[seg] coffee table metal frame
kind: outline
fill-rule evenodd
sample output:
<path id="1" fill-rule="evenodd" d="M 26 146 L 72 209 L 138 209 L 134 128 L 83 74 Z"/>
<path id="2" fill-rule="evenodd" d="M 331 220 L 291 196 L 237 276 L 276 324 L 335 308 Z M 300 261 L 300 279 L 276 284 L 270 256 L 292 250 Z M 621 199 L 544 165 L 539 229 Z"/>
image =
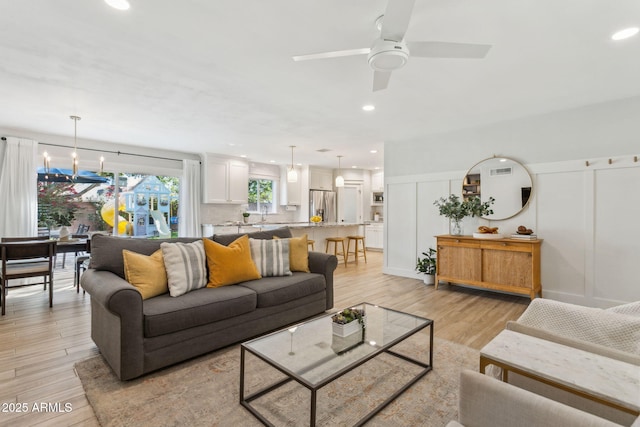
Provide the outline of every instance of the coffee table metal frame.
<path id="1" fill-rule="evenodd" d="M 240 387 L 240 403 L 265 425 L 274 426 L 264 416 L 249 403 L 294 380 L 311 392 L 310 400 L 310 426 L 316 426 L 317 396 L 318 390 L 382 353 L 386 353 L 423 368 L 420 372 L 389 397 L 361 419 L 354 425 L 359 426 L 363 425 L 415 383 L 433 369 L 433 320 L 411 315 L 397 310 L 376 306 L 388 311 L 411 316 L 424 320 L 425 322 L 388 343 L 381 346 L 371 353 L 338 370 L 314 385 L 279 363 L 248 347 L 250 343 L 260 340 L 272 335 L 282 333 L 286 328 L 241 344 Z M 288 377 L 282 380 L 249 395 L 245 396 L 245 360 L 246 352 L 250 353 L 287 376 Z M 426 363 L 396 352 L 390 349 L 426 327 L 429 327 L 429 362 Z M 298 325 L 316 320 L 323 317 L 331 317 L 334 313 L 319 316 Z M 351 307 L 373 304 L 361 303 Z"/>

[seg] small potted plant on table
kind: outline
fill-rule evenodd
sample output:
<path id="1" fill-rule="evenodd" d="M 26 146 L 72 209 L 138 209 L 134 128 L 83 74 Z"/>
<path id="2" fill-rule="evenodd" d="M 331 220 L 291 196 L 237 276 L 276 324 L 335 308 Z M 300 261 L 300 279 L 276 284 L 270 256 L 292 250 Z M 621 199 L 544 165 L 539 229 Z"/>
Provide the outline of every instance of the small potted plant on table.
<path id="1" fill-rule="evenodd" d="M 250 213 L 245 211 L 245 212 L 242 213 L 243 218 L 243 222 L 247 224 L 249 219 Z"/>
<path id="2" fill-rule="evenodd" d="M 417 258 L 416 270 L 421 273 L 425 274 L 424 281 L 425 285 L 432 285 L 435 283 L 436 263 L 436 250 L 432 248 L 429 248 L 428 252 L 423 252 L 422 254 L 424 258 Z"/>
<path id="3" fill-rule="evenodd" d="M 343 337 L 350 335 L 366 327 L 366 315 L 364 309 L 352 308 L 347 308 L 340 312 L 333 315 L 332 318 L 333 334 Z"/>

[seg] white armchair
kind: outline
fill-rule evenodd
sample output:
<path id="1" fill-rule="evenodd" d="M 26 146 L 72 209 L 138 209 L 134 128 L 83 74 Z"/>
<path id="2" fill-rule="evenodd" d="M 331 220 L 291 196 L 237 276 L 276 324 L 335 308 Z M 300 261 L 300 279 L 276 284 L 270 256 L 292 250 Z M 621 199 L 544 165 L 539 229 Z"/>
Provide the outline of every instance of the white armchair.
<path id="1" fill-rule="evenodd" d="M 620 425 L 588 413 L 538 395 L 487 376 L 467 370 L 461 371 L 459 398 L 459 413 L 458 420 L 449 422 L 446 427 L 544 427 L 552 426 L 573 427 L 612 427 Z"/>

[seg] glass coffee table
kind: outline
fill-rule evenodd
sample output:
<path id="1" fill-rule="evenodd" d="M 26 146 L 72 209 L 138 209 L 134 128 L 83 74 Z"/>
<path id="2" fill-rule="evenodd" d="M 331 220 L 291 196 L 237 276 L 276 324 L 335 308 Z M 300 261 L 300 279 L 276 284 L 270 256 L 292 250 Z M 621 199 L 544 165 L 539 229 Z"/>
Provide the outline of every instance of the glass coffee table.
<path id="1" fill-rule="evenodd" d="M 364 325 L 346 337 L 338 336 L 333 330 L 331 314 L 324 315 L 296 325 L 241 344 L 240 389 L 240 403 L 265 425 L 273 425 L 250 403 L 293 380 L 310 390 L 310 426 L 316 426 L 316 418 L 318 390 L 370 360 L 383 353 L 393 356 L 420 368 L 417 374 L 355 424 L 362 425 L 370 419 L 422 377 L 432 370 L 433 356 L 433 321 L 428 319 L 366 303 L 362 303 L 351 307 L 364 310 L 365 316 Z M 246 352 L 251 353 L 285 375 L 284 379 L 245 396 L 245 372 Z M 391 350 L 394 346 L 426 327 L 429 327 L 428 363 Z"/>

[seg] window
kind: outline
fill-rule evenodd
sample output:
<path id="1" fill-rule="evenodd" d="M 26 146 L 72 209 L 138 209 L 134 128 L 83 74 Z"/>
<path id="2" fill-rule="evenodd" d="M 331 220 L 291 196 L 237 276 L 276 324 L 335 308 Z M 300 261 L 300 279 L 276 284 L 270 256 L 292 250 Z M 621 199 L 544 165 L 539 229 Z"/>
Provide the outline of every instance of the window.
<path id="1" fill-rule="evenodd" d="M 249 178 L 248 211 L 260 213 L 264 212 L 269 213 L 273 213 L 276 205 L 274 196 L 275 182 L 269 179 L 255 179 Z"/>

